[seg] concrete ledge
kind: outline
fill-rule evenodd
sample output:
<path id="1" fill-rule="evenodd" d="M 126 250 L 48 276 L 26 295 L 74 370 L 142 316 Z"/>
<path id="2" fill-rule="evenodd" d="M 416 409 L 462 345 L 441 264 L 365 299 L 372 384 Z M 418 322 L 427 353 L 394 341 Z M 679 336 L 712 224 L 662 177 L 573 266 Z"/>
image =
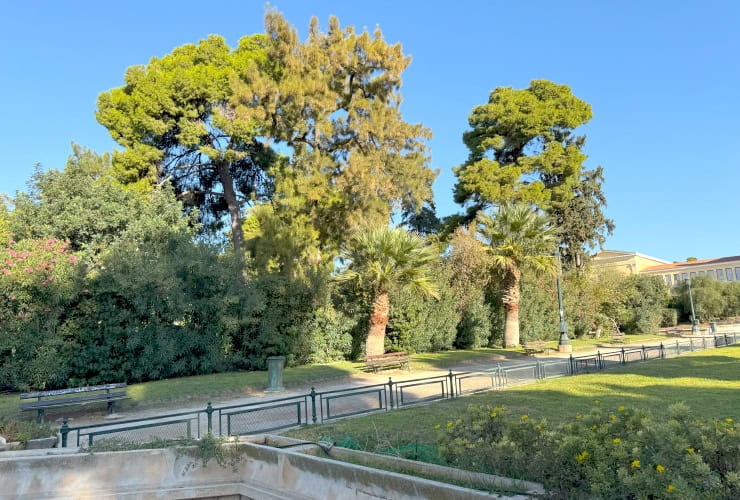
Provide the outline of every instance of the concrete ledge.
<path id="1" fill-rule="evenodd" d="M 346 498 L 415 500 L 443 498 L 447 500 L 471 500 L 498 497 L 484 492 L 397 473 L 384 471 L 307 454 L 297 450 L 275 448 L 246 441 L 225 446 L 236 446 L 240 461 L 233 467 L 221 467 L 214 459 L 203 465 L 197 447 L 191 447 L 94 453 L 80 452 L 74 449 L 10 452 L 0 454 L 0 499 L 70 498 L 120 498 L 128 500 L 148 498 L 164 499 L 203 498 L 304 499 Z"/>

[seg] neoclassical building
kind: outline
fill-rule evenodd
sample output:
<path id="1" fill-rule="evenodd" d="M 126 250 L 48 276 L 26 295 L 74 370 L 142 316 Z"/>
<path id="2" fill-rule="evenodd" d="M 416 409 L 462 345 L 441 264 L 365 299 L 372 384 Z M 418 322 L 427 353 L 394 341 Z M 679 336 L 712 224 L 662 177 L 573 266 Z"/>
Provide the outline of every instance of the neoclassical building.
<path id="1" fill-rule="evenodd" d="M 735 256 L 676 263 L 671 263 L 667 261 L 635 252 L 630 252 L 607 250 L 602 250 L 592 257 L 592 262 L 599 267 L 611 268 L 626 274 L 640 274 L 661 276 L 669 286 L 675 286 L 685 279 L 708 275 L 720 281 L 740 281 L 740 256 Z"/>

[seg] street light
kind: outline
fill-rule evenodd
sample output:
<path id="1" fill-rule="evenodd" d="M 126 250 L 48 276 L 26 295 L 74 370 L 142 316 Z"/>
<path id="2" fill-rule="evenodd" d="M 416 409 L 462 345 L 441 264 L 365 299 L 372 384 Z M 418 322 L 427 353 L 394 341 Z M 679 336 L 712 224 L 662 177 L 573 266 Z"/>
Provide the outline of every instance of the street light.
<path id="1" fill-rule="evenodd" d="M 691 287 L 691 278 L 689 276 L 687 280 L 690 302 L 691 312 L 691 319 L 692 325 L 691 330 L 692 334 L 698 333 L 699 328 L 698 327 L 698 323 L 696 318 L 694 305 L 692 292 Z"/>
<path id="2" fill-rule="evenodd" d="M 558 265 L 557 276 L 556 280 L 557 288 L 559 310 L 560 336 L 558 346 L 558 352 L 572 352 L 572 347 L 567 334 L 568 327 L 564 315 L 564 307 L 562 298 L 561 279 L 561 266 L 560 253 L 558 250 L 556 253 Z"/>

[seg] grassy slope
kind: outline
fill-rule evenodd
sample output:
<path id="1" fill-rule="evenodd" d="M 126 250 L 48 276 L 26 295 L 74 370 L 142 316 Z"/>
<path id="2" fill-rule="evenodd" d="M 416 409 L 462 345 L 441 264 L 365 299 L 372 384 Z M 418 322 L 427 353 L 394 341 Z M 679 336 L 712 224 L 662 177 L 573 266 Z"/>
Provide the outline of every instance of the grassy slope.
<path id="1" fill-rule="evenodd" d="M 324 436 L 339 442 L 349 435 L 365 449 L 372 450 L 403 446 L 411 443 L 434 444 L 437 436 L 434 426 L 455 419 L 471 404 L 504 405 L 508 414 L 546 417 L 552 421 L 565 421 L 580 412 L 587 412 L 596 399 L 607 408 L 616 408 L 621 405 L 641 407 L 657 414 L 663 413 L 669 405 L 681 401 L 689 405 L 695 414 L 710 418 L 740 418 L 740 346 L 700 352 L 671 359 L 634 364 L 601 373 L 547 380 L 535 384 L 441 402 L 418 407 L 340 421 L 333 424 L 307 427 L 289 432 L 291 436 L 315 441 Z"/>

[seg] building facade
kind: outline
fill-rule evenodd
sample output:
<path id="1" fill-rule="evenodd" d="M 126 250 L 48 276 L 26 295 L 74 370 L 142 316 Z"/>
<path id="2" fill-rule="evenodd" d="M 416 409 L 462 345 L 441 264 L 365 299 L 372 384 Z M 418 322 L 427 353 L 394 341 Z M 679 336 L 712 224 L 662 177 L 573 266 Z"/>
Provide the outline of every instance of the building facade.
<path id="1" fill-rule="evenodd" d="M 720 281 L 740 281 L 740 256 L 735 256 L 676 263 L 671 263 L 667 261 L 635 252 L 629 252 L 609 250 L 602 250 L 592 257 L 592 263 L 599 267 L 613 269 L 624 274 L 634 274 L 653 275 L 662 277 L 668 286 L 676 286 L 686 279 L 701 276 L 709 276 Z"/>

